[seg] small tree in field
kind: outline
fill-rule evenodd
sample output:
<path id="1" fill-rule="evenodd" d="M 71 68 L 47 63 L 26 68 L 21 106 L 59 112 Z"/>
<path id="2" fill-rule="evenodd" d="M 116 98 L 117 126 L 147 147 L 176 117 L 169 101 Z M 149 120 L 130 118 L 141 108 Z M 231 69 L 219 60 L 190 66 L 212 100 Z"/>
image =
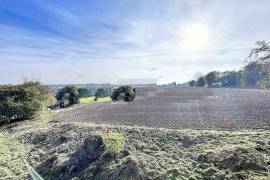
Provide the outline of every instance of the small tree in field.
<path id="1" fill-rule="evenodd" d="M 56 97 L 61 108 L 63 108 L 79 103 L 79 98 L 80 98 L 78 90 L 78 88 L 74 86 L 67 86 L 59 90 L 56 96 Z"/>
<path id="2" fill-rule="evenodd" d="M 113 101 L 116 101 L 123 100 L 127 102 L 133 101 L 134 100 L 136 95 L 136 91 L 135 88 L 134 88 L 130 86 L 121 86 L 116 89 L 114 89 L 114 90 L 111 97 Z"/>

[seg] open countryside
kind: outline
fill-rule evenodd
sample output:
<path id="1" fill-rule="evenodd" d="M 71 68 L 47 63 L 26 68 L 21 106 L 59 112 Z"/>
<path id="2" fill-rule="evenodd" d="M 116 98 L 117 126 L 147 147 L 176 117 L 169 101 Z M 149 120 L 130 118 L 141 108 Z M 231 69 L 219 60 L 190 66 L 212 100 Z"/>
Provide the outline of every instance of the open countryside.
<path id="1" fill-rule="evenodd" d="M 270 0 L 236 0 L 167 0 L 93 0 L 89 1 L 79 0 L 52 0 L 40 1 L 28 0 L 20 1 L 0 0 L 0 180 L 270 180 L 270 24 L 266 21 L 270 14 Z"/>
<path id="2" fill-rule="evenodd" d="M 114 101 L 108 97 L 102 97 L 100 101 L 90 97 L 80 98 L 80 104 L 57 110 L 47 112 L 31 120 L 2 125 L 0 136 L 1 155 L 1 161 L 5 164 L 0 168 L 3 178 L 23 178 L 38 176 L 43 179 L 68 179 L 72 178 L 87 179 L 165 179 L 185 178 L 194 179 L 244 179 L 251 177 L 258 179 L 267 179 L 269 175 L 268 171 L 269 157 L 269 112 L 269 90 L 251 89 L 174 87 L 144 86 L 136 87 L 136 97 L 132 102 L 120 101 Z M 30 163 L 32 170 L 25 166 L 25 162 Z"/>

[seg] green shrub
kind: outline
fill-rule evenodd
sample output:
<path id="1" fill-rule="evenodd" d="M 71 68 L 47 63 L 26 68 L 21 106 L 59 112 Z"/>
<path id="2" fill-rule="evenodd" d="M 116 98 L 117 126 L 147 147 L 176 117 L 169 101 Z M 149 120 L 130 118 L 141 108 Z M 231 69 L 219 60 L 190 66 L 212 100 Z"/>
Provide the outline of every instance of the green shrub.
<path id="1" fill-rule="evenodd" d="M 11 122 L 11 121 L 28 119 L 32 118 L 36 115 L 42 110 L 55 103 L 55 99 L 52 93 L 44 87 L 38 82 L 27 82 L 20 85 L 6 85 L 0 86 L 0 123 L 7 122 Z"/>
<path id="2" fill-rule="evenodd" d="M 129 102 L 134 100 L 136 95 L 136 91 L 135 88 L 134 88 L 130 86 L 121 86 L 116 89 L 114 89 L 114 90 L 111 97 L 113 101 L 117 101 L 122 100 Z"/>
<path id="3" fill-rule="evenodd" d="M 120 151 L 122 151 L 124 147 L 125 142 L 125 138 L 122 134 L 118 133 L 108 133 L 108 134 L 103 137 L 105 138 L 103 138 L 106 149 L 107 152 L 112 155 L 116 155 L 120 153 Z"/>
<path id="4" fill-rule="evenodd" d="M 74 86 L 67 86 L 59 90 L 56 96 L 57 99 L 60 107 L 63 108 L 76 104 L 80 103 L 79 102 L 79 98 L 80 98 L 78 90 L 78 88 Z"/>

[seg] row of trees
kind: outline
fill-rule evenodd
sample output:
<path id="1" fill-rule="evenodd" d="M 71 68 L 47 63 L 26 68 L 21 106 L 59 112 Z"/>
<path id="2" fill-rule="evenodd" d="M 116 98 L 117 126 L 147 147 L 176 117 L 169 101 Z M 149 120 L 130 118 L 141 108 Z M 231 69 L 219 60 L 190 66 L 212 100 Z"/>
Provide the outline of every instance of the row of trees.
<path id="1" fill-rule="evenodd" d="M 0 124 L 15 121 L 29 119 L 33 118 L 37 115 L 39 115 L 42 111 L 47 109 L 48 107 L 53 108 L 58 107 L 63 108 L 79 103 L 79 99 L 82 97 L 81 90 L 74 86 L 67 86 L 62 88 L 57 92 L 56 96 L 49 90 L 38 82 L 26 82 L 19 85 L 4 85 L 0 86 Z M 113 101 L 117 101 L 122 100 L 130 102 L 134 100 L 136 95 L 135 89 L 130 86 L 122 86 L 114 90 L 111 97 Z M 96 98 L 106 97 L 108 94 L 104 89 L 100 88 L 95 93 Z"/>
<path id="2" fill-rule="evenodd" d="M 212 71 L 203 76 L 204 75 L 202 75 L 197 78 L 197 80 L 193 80 L 188 82 L 190 87 L 206 87 L 204 86 L 211 87 L 240 87 L 243 80 L 243 78 L 242 71 L 228 71 L 222 72 L 216 71 Z"/>
<path id="3" fill-rule="evenodd" d="M 58 90 L 56 96 L 58 103 L 55 105 L 63 108 L 79 103 L 79 99 L 85 97 L 87 97 L 87 89 L 85 88 L 78 88 L 74 86 L 67 86 Z M 95 100 L 98 100 L 96 99 L 104 97 L 108 96 L 107 90 L 106 92 L 105 89 L 101 88 L 99 88 L 95 93 Z"/>
<path id="4" fill-rule="evenodd" d="M 56 97 L 58 103 L 55 105 L 63 108 L 79 103 L 79 99 L 86 96 L 84 96 L 87 91 L 87 90 L 73 86 L 67 86 L 65 87 L 60 89 L 57 94 Z M 117 101 L 122 100 L 129 102 L 134 100 L 135 98 L 136 93 L 135 88 L 134 88 L 130 86 L 121 86 L 113 90 L 111 97 L 113 101 Z M 95 100 L 98 100 L 98 98 L 108 97 L 109 95 L 109 93 L 104 89 L 103 88 L 99 88 L 95 93 Z"/>
<path id="5" fill-rule="evenodd" d="M 79 88 L 78 87 L 78 92 L 80 97 L 89 97 L 95 95 L 93 96 L 99 97 L 103 97 L 110 96 L 110 89 L 108 88 L 98 88 L 97 90 L 95 89 Z"/>
<path id="6" fill-rule="evenodd" d="M 97 90 L 95 93 L 95 99 L 111 96 L 112 100 L 115 101 L 123 100 L 129 102 L 134 100 L 135 98 L 136 92 L 135 88 L 134 88 L 130 86 L 121 86 L 115 89 L 114 89 L 112 93 L 107 91 L 106 89 L 102 88 L 97 89 Z M 87 93 L 87 89 L 85 88 L 79 88 L 78 91 L 78 96 L 79 98 L 84 97 Z M 77 88 L 75 87 L 73 85 L 72 94 L 75 95 L 76 93 L 74 88 Z M 62 89 L 60 89 L 59 92 L 60 92 L 66 89 L 64 88 Z M 59 99 L 61 102 L 61 98 L 56 98 Z"/>
<path id="7" fill-rule="evenodd" d="M 205 75 L 200 75 L 194 80 L 188 82 L 189 86 L 194 87 L 202 87 L 206 86 L 211 87 L 235 87 L 258 88 L 269 88 L 270 80 L 270 44 L 260 40 L 257 44 L 257 48 L 252 49 L 250 54 L 246 60 L 246 64 L 241 70 L 237 71 L 227 71 L 223 72 L 215 71 L 210 72 Z"/>
<path id="8" fill-rule="evenodd" d="M 41 112 L 49 107 L 54 108 L 58 107 L 63 108 L 79 103 L 79 99 L 84 96 L 85 90 L 78 88 L 74 86 L 67 86 L 62 88 L 57 92 L 56 96 L 50 91 L 38 82 L 26 82 L 20 85 L 4 85 L 0 86 L 0 124 L 4 123 L 9 122 L 33 118 Z M 96 98 L 104 97 L 107 96 L 106 91 L 101 88 L 96 91 Z"/>

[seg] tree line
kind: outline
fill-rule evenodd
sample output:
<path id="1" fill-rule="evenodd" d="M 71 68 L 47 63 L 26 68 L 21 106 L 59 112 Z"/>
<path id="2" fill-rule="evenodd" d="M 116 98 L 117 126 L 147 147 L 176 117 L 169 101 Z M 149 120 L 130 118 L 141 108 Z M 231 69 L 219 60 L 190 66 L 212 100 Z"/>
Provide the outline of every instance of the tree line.
<path id="1" fill-rule="evenodd" d="M 242 69 L 238 71 L 224 71 L 226 72 L 212 71 L 205 75 L 201 75 L 195 79 L 188 82 L 187 84 L 192 87 L 230 87 L 253 88 L 270 88 L 270 43 L 263 41 L 257 41 L 257 47 L 251 50 L 250 54 L 248 56 L 245 60 L 246 65 Z"/>
<path id="2" fill-rule="evenodd" d="M 89 96 L 103 97 L 110 96 L 110 93 L 111 89 L 109 88 L 100 88 L 96 89 L 82 88 L 78 88 L 78 92 L 81 98 L 82 97 L 91 97 Z"/>
<path id="3" fill-rule="evenodd" d="M 76 86 L 67 86 L 59 89 L 56 95 L 54 94 L 48 89 L 39 82 L 33 82 L 26 82 L 22 84 L 16 85 L 0 85 L 0 125 L 4 123 L 8 123 L 21 120 L 31 119 L 40 115 L 49 108 L 50 109 L 64 108 L 80 103 L 80 98 L 85 97 L 85 92 L 88 92 L 84 89 L 75 87 Z M 129 86 L 121 86 L 115 89 L 114 89 L 111 95 L 111 99 L 114 101 L 118 101 L 123 100 L 129 102 L 134 100 L 136 92 L 134 87 Z M 99 88 L 95 93 L 95 99 L 106 97 L 110 95 L 105 89 Z"/>
<path id="4" fill-rule="evenodd" d="M 87 94 L 87 89 L 85 88 L 78 88 L 74 86 L 67 86 L 58 90 L 56 97 L 58 103 L 54 105 L 61 107 L 60 108 L 70 107 L 69 106 L 79 103 L 79 99 L 84 97 L 88 97 Z M 114 101 L 118 101 L 123 100 L 129 102 L 134 100 L 136 92 L 135 93 L 135 88 L 134 88 L 130 86 L 121 86 L 115 89 L 114 89 L 112 93 L 110 91 L 106 90 L 103 88 L 98 88 L 95 93 L 95 97 L 94 101 L 98 101 L 98 98 L 109 97 Z"/>

